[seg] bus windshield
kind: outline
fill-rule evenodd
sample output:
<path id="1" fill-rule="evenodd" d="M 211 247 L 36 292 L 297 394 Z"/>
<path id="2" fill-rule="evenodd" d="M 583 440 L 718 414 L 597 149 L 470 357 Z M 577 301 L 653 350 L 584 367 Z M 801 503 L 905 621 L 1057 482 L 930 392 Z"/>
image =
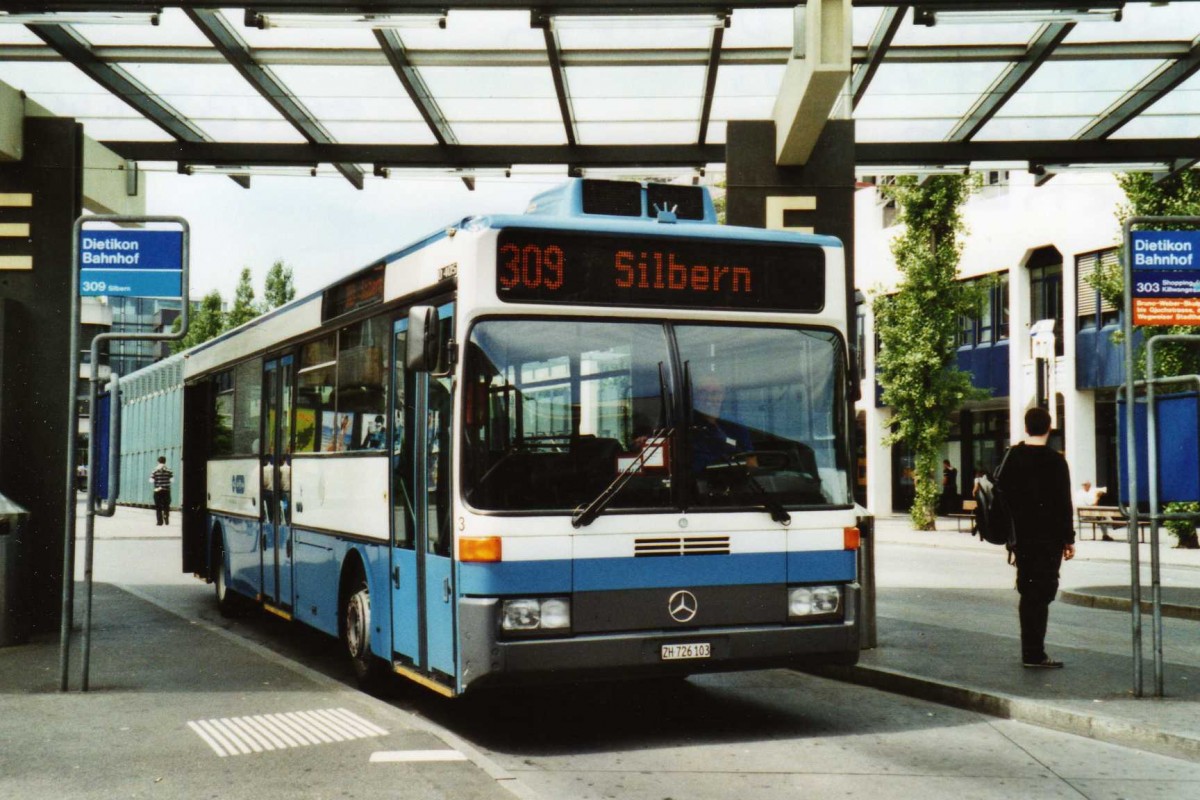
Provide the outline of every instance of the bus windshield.
<path id="1" fill-rule="evenodd" d="M 570 513 L 594 500 L 633 464 L 636 469 L 606 506 L 610 510 L 761 509 L 764 504 L 791 508 L 848 505 L 849 497 L 844 414 L 844 356 L 840 339 L 830 331 L 792 327 L 608 321 L 487 319 L 474 326 L 467 346 L 463 403 L 463 490 L 465 502 L 479 510 Z"/>

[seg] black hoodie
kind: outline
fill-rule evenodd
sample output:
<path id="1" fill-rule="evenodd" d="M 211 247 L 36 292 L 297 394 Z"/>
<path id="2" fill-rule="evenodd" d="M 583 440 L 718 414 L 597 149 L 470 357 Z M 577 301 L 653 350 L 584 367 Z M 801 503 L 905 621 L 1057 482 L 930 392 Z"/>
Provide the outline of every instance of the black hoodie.
<path id="1" fill-rule="evenodd" d="M 1014 520 L 1018 547 L 1024 544 L 1064 546 L 1075 542 L 1073 518 L 1069 468 L 1065 459 L 1060 453 L 1047 446 L 1029 445 L 1022 443 L 1012 447 L 999 477 L 999 482 Z"/>

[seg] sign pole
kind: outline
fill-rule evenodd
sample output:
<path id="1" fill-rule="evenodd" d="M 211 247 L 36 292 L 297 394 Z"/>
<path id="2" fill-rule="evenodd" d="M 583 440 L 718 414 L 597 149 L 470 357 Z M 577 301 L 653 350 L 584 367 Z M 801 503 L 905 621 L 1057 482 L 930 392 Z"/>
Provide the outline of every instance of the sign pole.
<path id="1" fill-rule="evenodd" d="M 179 340 L 187 334 L 190 313 L 189 292 L 190 227 L 184 218 L 175 216 L 133 216 L 91 215 L 78 218 L 74 224 L 72 255 L 73 284 L 72 289 L 70 405 L 72 409 L 68 426 L 69 452 L 74 452 L 77 433 L 77 400 L 79 373 L 80 296 L 150 296 L 181 297 L 180 329 L 176 332 L 140 334 L 102 333 L 92 338 L 91 347 L 89 415 L 95 420 L 98 389 L 100 344 L 105 341 L 126 340 L 160 341 Z M 63 604 L 60 634 L 60 692 L 69 690 L 69 659 L 74 603 L 75 489 L 72 465 L 64 530 Z M 82 691 L 89 689 L 92 568 L 96 507 L 95 466 L 96 438 L 89 434 L 89 458 L 86 500 L 87 516 L 85 532 L 85 582 L 87 597 L 85 628 L 83 632 Z M 84 244 L 84 223 L 112 223 L 120 225 L 155 223 L 178 225 L 179 230 L 104 230 L 103 246 Z M 112 471 L 107 494 L 111 502 L 101 515 L 112 516 L 119 487 L 112 484 Z M 115 387 L 110 402 L 119 404 L 119 394 Z M 83 250 L 100 251 L 100 255 L 81 256 Z"/>

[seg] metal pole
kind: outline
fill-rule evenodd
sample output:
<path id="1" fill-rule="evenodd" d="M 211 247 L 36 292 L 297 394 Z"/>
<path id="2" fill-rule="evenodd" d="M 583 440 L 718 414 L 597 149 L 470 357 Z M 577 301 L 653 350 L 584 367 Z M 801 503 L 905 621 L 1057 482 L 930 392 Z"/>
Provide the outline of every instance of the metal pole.
<path id="1" fill-rule="evenodd" d="M 1152 642 L 1155 696 L 1163 696 L 1162 630 L 1160 573 L 1159 568 L 1159 501 L 1156 405 L 1155 398 L 1153 351 L 1156 337 L 1151 337 L 1146 345 L 1147 442 L 1148 452 L 1148 487 L 1150 507 L 1150 540 L 1152 619 Z M 1130 527 L 1130 540 L 1138 538 L 1138 528 Z"/>
<path id="2" fill-rule="evenodd" d="M 75 455 L 78 432 L 78 393 L 80 332 L 79 265 L 78 241 L 83 220 L 82 216 L 73 225 L 71 306 L 69 341 L 70 345 L 69 406 L 66 434 L 68 442 L 67 494 L 64 513 L 62 606 L 60 614 L 60 691 L 68 691 L 69 654 L 71 630 L 73 623 L 74 549 L 76 514 L 76 494 Z M 91 468 L 90 463 L 88 469 L 90 479 Z"/>
<path id="3" fill-rule="evenodd" d="M 89 465 L 87 485 L 87 507 L 85 532 L 84 579 L 85 590 L 81 664 L 82 668 L 81 690 L 87 692 L 89 688 L 90 639 L 92 611 L 94 530 L 95 514 L 95 470 L 97 450 L 97 442 L 94 428 L 89 434 Z M 98 395 L 98 353 L 99 337 L 95 337 L 92 342 L 89 387 L 89 412 L 91 420 L 95 420 Z"/>
<path id="4" fill-rule="evenodd" d="M 1133 674 L 1133 693 L 1137 698 L 1143 696 L 1142 679 L 1142 640 L 1141 617 L 1140 556 L 1137 538 L 1139 497 L 1138 492 L 1135 417 L 1134 356 L 1132 314 L 1132 258 L 1130 240 L 1132 226 L 1142 219 L 1133 216 L 1123 223 L 1123 251 L 1122 255 L 1124 283 L 1123 312 L 1123 340 L 1126 400 L 1125 414 L 1126 426 L 1126 453 L 1129 494 L 1129 531 L 1131 582 L 1130 590 L 1131 602 L 1131 627 Z"/>

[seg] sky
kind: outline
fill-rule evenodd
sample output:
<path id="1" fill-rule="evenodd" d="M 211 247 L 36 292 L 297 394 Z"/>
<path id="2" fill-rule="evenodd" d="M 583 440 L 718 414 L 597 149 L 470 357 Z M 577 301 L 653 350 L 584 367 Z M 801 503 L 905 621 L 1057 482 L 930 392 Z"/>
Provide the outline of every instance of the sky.
<path id="1" fill-rule="evenodd" d="M 181 216 L 188 221 L 191 234 L 190 293 L 195 298 L 216 289 L 230 302 L 242 268 L 250 268 L 256 296 L 261 297 L 264 277 L 274 261 L 281 260 L 292 269 L 298 297 L 311 293 L 403 246 L 464 217 L 492 213 L 523 213 L 532 195 L 563 182 L 563 177 L 480 178 L 473 193 L 457 178 L 367 180 L 361 192 L 342 177 L 253 176 L 250 189 L 244 189 L 227 176 L 148 173 L 146 179 L 146 214 Z"/>

